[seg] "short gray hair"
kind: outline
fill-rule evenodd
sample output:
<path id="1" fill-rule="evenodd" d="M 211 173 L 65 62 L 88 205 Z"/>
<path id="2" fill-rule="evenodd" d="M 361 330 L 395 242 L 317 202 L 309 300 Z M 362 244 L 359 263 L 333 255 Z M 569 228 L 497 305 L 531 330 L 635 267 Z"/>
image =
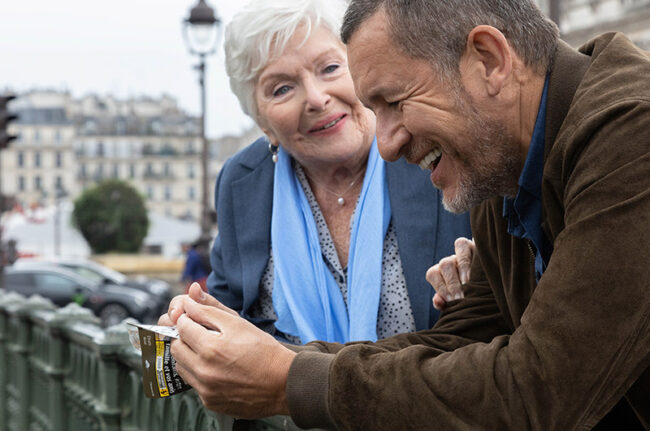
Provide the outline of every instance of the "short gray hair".
<path id="1" fill-rule="evenodd" d="M 331 31 L 334 36 L 338 37 L 346 3 L 340 0 L 252 0 L 233 19 L 226 28 L 224 45 L 226 68 L 232 91 L 237 97 L 244 112 L 257 122 L 257 108 L 255 100 L 255 89 L 258 77 L 267 64 L 279 57 L 297 28 L 304 24 L 306 31 L 303 43 L 307 40 L 314 29 L 322 27 Z"/>
<path id="2" fill-rule="evenodd" d="M 381 10 L 386 13 L 390 34 L 395 43 L 410 57 L 426 59 L 447 82 L 459 76 L 459 61 L 465 50 L 468 33 L 477 25 L 489 25 L 498 29 L 504 34 L 513 49 L 526 65 L 542 75 L 550 69 L 559 36 L 558 28 L 554 23 L 546 18 L 532 0 L 352 0 L 344 18 L 341 33 L 342 41 L 347 44 L 354 33 L 364 21 Z"/>

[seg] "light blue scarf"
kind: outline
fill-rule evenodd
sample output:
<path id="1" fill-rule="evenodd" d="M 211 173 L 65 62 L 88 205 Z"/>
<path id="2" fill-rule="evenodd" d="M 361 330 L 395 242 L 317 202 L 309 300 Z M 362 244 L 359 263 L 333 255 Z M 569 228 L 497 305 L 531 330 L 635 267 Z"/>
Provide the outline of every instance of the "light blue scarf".
<path id="1" fill-rule="evenodd" d="M 365 340 L 376 341 L 377 337 L 376 329 L 381 287 L 383 243 L 391 216 L 391 212 L 385 173 L 385 163 L 379 156 L 375 139 L 371 147 L 362 189 L 355 212 L 350 241 L 348 264 L 348 306 L 347 309 L 341 291 L 324 261 L 314 217 L 304 192 L 291 166 L 291 157 L 280 147 L 275 169 L 271 235 L 274 263 L 273 305 L 278 318 L 274 326 L 284 333 L 300 337 L 302 343 L 317 340 L 333 342 L 344 342 Z"/>

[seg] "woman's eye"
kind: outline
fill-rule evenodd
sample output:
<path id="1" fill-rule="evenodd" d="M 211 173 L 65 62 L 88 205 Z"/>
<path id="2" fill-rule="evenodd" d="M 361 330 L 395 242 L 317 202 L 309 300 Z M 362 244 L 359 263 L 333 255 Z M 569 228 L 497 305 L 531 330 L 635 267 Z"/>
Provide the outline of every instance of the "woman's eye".
<path id="1" fill-rule="evenodd" d="M 272 94 L 275 97 L 281 96 L 287 93 L 290 89 L 291 88 L 287 85 L 283 85 L 275 89 Z"/>
<path id="2" fill-rule="evenodd" d="M 331 64 L 333 65 L 328 65 L 328 66 L 324 68 L 323 72 L 326 73 L 331 73 L 335 71 L 339 68 L 339 65 L 337 64 Z"/>

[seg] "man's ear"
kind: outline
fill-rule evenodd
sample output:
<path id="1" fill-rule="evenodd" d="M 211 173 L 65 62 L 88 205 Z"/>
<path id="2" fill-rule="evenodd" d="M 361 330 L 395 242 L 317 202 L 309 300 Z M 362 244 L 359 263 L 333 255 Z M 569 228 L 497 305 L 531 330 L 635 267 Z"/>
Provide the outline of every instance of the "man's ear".
<path id="1" fill-rule="evenodd" d="M 491 26 L 479 25 L 468 34 L 465 52 L 461 58 L 461 73 L 472 79 L 476 83 L 482 83 L 485 92 L 490 96 L 497 96 L 507 82 L 512 72 L 513 62 L 511 47 L 503 34 L 497 29 Z"/>

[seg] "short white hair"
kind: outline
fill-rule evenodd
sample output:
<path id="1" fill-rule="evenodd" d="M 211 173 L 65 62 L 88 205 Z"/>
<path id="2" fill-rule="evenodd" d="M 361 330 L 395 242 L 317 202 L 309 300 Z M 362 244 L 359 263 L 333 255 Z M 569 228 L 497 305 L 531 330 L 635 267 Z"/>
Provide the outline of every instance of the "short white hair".
<path id="1" fill-rule="evenodd" d="M 347 3 L 343 0 L 251 0 L 241 12 L 237 13 L 226 29 L 224 42 L 226 70 L 229 77 L 231 89 L 237 97 L 244 112 L 257 122 L 257 107 L 255 99 L 255 89 L 259 75 L 268 64 L 280 56 L 297 28 L 304 25 L 305 31 L 303 44 L 307 40 L 314 29 L 322 27 L 330 31 L 338 38 L 343 16 Z"/>

